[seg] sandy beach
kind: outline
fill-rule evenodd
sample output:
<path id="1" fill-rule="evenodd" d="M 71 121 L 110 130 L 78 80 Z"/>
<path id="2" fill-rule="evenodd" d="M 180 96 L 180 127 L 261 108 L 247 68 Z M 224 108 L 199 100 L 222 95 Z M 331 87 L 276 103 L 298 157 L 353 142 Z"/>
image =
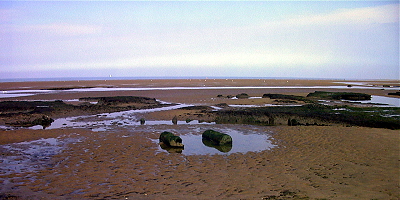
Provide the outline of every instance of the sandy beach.
<path id="1" fill-rule="evenodd" d="M 185 103 L 198 103 L 196 104 L 212 103 L 217 95 L 235 95 L 244 92 L 252 96 L 261 96 L 266 93 L 276 93 L 304 95 L 317 90 L 324 90 L 324 87 L 331 86 L 330 91 L 341 91 L 364 92 L 373 95 L 388 96 L 388 89 L 381 86 L 387 85 L 399 87 L 400 83 L 398 80 L 376 81 L 378 80 L 370 81 L 318 80 L 288 79 L 290 80 L 276 79 L 181 79 L 165 80 L 162 79 L 158 80 L 116 80 L 82 81 L 58 81 L 36 82 L 0 82 L 0 90 L 4 93 L 13 90 L 42 90 L 58 88 L 107 88 L 112 89 L 131 88 L 148 88 L 141 90 L 130 90 L 92 91 L 78 92 L 65 90 L 65 92 L 57 92 L 57 89 L 50 93 L 45 92 L 30 96 L 3 98 L 1 100 L 65 100 L 76 99 L 81 97 L 112 96 L 122 96 L 129 95 L 156 98 L 163 101 Z M 160 90 L 151 90 L 151 88 L 165 88 L 172 87 L 176 89 Z M 360 84 L 367 86 L 363 88 L 350 87 L 346 88 L 349 85 L 356 86 Z M 207 87 L 232 87 L 227 89 L 210 89 Z M 183 89 L 186 87 L 199 87 L 205 89 Z M 340 86 L 345 87 L 338 89 L 334 88 L 333 86 Z M 372 90 L 374 85 L 379 87 Z M 308 88 L 296 88 L 298 87 L 310 87 Z M 254 88 L 245 88 L 247 87 L 256 87 Z"/>
<path id="2" fill-rule="evenodd" d="M 380 128 L 333 126 L 266 126 L 225 124 L 165 125 L 131 125 L 121 126 L 116 123 L 108 126 L 106 130 L 95 131 L 88 127 L 76 127 L 42 130 L 35 130 L 24 128 L 0 131 L 0 149 L 1 155 L 0 170 L 0 199 L 254 199 L 400 199 L 399 186 L 399 131 Z M 128 88 L 191 87 L 300 86 L 346 86 L 342 88 L 333 88 L 328 91 L 349 91 L 363 92 L 373 95 L 389 96 L 383 85 L 399 86 L 399 81 L 354 81 L 354 87 L 361 82 L 369 87 L 380 86 L 375 89 L 346 87 L 352 81 L 308 80 L 270 80 L 254 79 L 250 80 L 232 79 L 186 79 L 184 80 L 148 80 L 41 82 L 0 83 L 0 91 L 23 90 L 36 90 L 56 88 L 81 88 L 85 87 Z M 270 99 L 255 99 L 235 100 L 224 98 L 217 98 L 217 95 L 236 95 L 244 92 L 254 97 L 259 97 L 266 93 L 305 95 L 319 88 L 290 88 L 253 88 L 146 90 L 126 91 L 92 91 L 82 92 L 65 90 L 61 92 L 40 93 L 30 96 L 4 98 L 0 100 L 69 100 L 84 97 L 115 96 L 140 96 L 149 97 L 168 102 L 210 106 L 221 103 L 249 105 L 260 105 L 272 103 Z M 237 130 L 243 132 L 249 131 L 268 136 L 273 148 L 260 151 L 247 151 L 243 153 L 201 154 L 170 153 L 160 148 L 157 142 L 161 130 L 170 130 L 179 136 L 192 135 L 201 135 L 202 131 L 213 128 L 220 130 Z M 145 116 L 146 120 L 170 120 L 172 116 L 185 114 L 178 110 L 171 110 L 134 115 L 138 117 Z M 29 154 L 38 143 L 39 155 Z M 185 145 L 190 149 L 190 142 Z"/>

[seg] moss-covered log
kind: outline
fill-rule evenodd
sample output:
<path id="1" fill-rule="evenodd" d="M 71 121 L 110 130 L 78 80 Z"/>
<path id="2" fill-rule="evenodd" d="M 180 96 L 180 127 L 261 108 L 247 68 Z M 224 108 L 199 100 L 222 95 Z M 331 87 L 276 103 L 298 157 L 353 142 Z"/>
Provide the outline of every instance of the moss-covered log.
<path id="1" fill-rule="evenodd" d="M 172 133 L 165 131 L 166 132 L 162 132 L 159 138 L 159 141 L 169 146 L 174 147 L 184 147 L 184 145 L 182 143 L 182 139 L 178 136 L 176 136 Z"/>
<path id="2" fill-rule="evenodd" d="M 202 138 L 208 140 L 212 141 L 215 144 L 219 145 L 228 144 L 232 143 L 232 139 L 230 135 L 222 133 L 212 130 L 207 130 L 202 134 Z"/>

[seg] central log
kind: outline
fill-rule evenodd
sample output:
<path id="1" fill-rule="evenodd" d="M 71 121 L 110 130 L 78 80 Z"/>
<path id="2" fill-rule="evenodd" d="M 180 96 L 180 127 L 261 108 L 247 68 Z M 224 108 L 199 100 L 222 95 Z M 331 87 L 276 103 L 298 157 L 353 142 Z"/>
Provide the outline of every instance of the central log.
<path id="1" fill-rule="evenodd" d="M 222 133 L 212 130 L 207 130 L 202 134 L 202 138 L 208 140 L 212 141 L 213 143 L 217 145 L 230 144 L 232 143 L 232 137 L 230 135 Z"/>
<path id="2" fill-rule="evenodd" d="M 173 147 L 182 147 L 183 149 L 184 145 L 182 143 L 182 139 L 178 136 L 176 136 L 172 133 L 166 131 L 162 132 L 158 140 L 166 145 Z"/>

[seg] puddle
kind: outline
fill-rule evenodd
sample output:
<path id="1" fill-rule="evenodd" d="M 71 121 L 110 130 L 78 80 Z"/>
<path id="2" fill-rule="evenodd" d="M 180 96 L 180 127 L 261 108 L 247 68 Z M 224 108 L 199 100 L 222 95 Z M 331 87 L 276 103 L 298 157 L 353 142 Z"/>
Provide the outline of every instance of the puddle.
<path id="1" fill-rule="evenodd" d="M 46 138 L 48 139 L 41 139 L 27 142 L 23 142 L 4 145 L 0 145 L 0 149 L 2 149 L 3 154 L 0 158 L 0 169 L 1 175 L 6 175 L 18 173 L 34 172 L 45 167 L 51 167 L 50 161 L 51 157 L 61 152 L 65 145 L 68 143 L 79 141 L 77 139 Z"/>
<path id="2" fill-rule="evenodd" d="M 173 124 L 172 120 L 146 120 L 144 125 L 139 120 L 134 117 L 129 118 L 125 118 L 121 117 L 120 119 L 116 118 L 112 118 L 92 116 L 92 117 L 87 116 L 85 117 L 78 117 L 64 118 L 56 119 L 50 126 L 45 128 L 46 129 L 72 128 L 87 128 L 91 129 L 96 132 L 109 130 L 115 128 L 115 126 L 121 127 L 140 126 L 165 125 L 187 125 L 206 124 L 211 125 L 216 123 L 214 122 L 206 122 L 195 120 L 189 122 L 183 121 L 177 121 L 177 124 Z M 34 130 L 43 129 L 43 126 L 37 125 L 29 128 Z"/>
<path id="3" fill-rule="evenodd" d="M 178 148 L 170 148 L 160 147 L 158 139 L 152 139 L 153 142 L 158 145 L 158 150 L 159 152 L 180 153 L 187 155 L 212 155 L 216 154 L 225 155 L 236 153 L 258 152 L 271 149 L 271 148 L 275 147 L 270 140 L 271 131 L 267 127 L 247 125 L 213 125 L 211 126 L 202 126 L 182 127 L 178 129 L 158 130 L 159 131 L 169 131 L 181 137 L 184 145 L 184 149 Z M 209 129 L 211 129 L 222 133 L 229 134 L 232 138 L 233 142 L 232 145 L 225 145 L 221 146 L 215 145 L 207 141 L 202 140 L 202 133 Z M 178 134 L 183 133 L 185 134 Z"/>

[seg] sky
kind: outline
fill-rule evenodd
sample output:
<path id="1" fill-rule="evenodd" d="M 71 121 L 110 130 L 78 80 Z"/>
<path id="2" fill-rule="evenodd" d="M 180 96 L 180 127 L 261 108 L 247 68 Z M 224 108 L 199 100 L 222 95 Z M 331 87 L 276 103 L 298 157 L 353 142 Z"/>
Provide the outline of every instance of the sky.
<path id="1" fill-rule="evenodd" d="M 88 77 L 166 77 L 272 77 L 358 79 L 399 79 L 399 1 L 392 1 L 207 1 L 0 1 L 0 79 L 19 78 Z"/>

